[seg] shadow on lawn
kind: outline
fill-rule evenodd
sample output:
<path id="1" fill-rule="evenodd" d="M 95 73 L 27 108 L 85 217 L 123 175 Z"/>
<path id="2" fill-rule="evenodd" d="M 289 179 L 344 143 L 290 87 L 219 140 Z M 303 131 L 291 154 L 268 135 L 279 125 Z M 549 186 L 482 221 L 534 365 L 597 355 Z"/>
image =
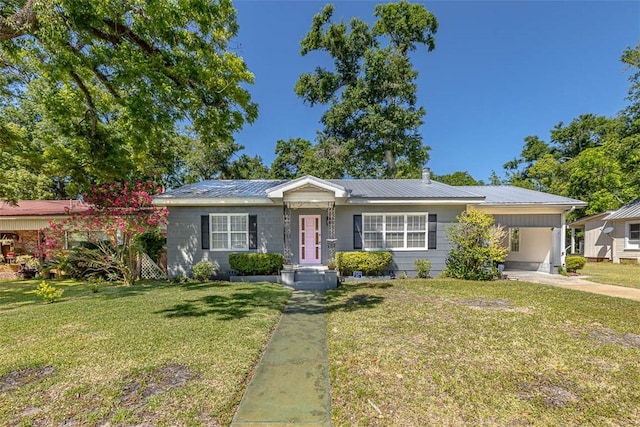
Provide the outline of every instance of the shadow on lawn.
<path id="1" fill-rule="evenodd" d="M 208 295 L 198 299 L 190 300 L 185 300 L 184 303 L 177 304 L 171 307 L 155 312 L 155 314 L 162 314 L 168 318 L 214 316 L 221 320 L 232 320 L 246 317 L 254 311 L 258 309 L 267 309 L 283 312 L 286 302 L 282 295 L 288 291 L 283 289 L 282 291 L 266 288 L 264 289 L 253 287 L 248 289 L 241 289 L 229 295 Z M 232 285 L 223 285 L 227 287 Z"/>
<path id="2" fill-rule="evenodd" d="M 327 312 L 338 311 L 351 311 L 359 309 L 366 309 L 373 308 L 384 302 L 385 298 L 367 291 L 367 290 L 386 289 L 394 286 L 388 282 L 365 282 L 367 283 L 349 284 L 344 284 L 337 288 L 326 293 L 326 308 Z"/>

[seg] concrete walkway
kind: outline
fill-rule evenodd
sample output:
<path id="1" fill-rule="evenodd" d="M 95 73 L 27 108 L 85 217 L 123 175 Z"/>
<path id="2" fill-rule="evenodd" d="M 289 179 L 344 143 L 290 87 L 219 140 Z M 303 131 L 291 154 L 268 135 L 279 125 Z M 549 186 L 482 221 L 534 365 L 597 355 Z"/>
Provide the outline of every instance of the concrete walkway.
<path id="1" fill-rule="evenodd" d="M 236 427 L 289 425 L 293 423 L 309 426 L 330 426 L 331 424 L 325 305 L 323 293 L 306 291 L 295 291 L 290 300 L 243 397 L 231 425 Z"/>
<path id="2" fill-rule="evenodd" d="M 504 271 L 509 279 L 513 279 L 550 285 L 608 296 L 640 301 L 640 289 L 604 284 L 597 283 L 585 280 L 586 276 L 563 276 L 559 274 L 552 274 L 529 271 Z"/>

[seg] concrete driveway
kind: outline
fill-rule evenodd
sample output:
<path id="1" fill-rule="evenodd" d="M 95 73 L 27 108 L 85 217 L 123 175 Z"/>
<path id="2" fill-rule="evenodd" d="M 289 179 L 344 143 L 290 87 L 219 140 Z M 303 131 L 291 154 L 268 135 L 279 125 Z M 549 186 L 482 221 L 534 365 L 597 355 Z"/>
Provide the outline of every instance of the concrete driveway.
<path id="1" fill-rule="evenodd" d="M 640 301 L 640 289 L 617 286 L 597 283 L 587 280 L 588 276 L 565 276 L 558 274 L 553 274 L 530 271 L 509 270 L 504 272 L 510 280 L 517 280 L 538 283 L 555 286 L 614 297 L 623 298 L 638 301 Z"/>

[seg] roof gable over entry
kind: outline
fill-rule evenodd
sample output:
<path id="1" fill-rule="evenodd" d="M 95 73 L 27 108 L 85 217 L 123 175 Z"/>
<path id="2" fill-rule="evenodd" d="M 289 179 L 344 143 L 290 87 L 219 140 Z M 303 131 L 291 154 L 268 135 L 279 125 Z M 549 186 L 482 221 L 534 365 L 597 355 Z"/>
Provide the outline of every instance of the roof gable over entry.
<path id="1" fill-rule="evenodd" d="M 286 199 L 290 195 L 295 199 L 303 199 L 307 194 L 311 197 L 316 196 L 320 198 L 328 198 L 321 201 L 328 201 L 329 199 L 345 198 L 349 196 L 347 189 L 340 185 L 308 175 L 279 185 L 267 190 L 267 197 L 274 199 Z"/>

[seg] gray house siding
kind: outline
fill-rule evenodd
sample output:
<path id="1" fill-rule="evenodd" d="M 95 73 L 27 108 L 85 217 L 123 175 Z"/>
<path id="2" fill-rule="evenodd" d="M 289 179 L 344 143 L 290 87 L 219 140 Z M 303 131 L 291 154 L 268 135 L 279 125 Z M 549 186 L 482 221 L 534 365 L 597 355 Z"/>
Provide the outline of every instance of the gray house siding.
<path id="1" fill-rule="evenodd" d="M 560 214 L 493 214 L 496 223 L 505 227 L 520 227 L 525 228 L 532 227 L 530 228 L 541 227 L 562 227 L 562 218 Z"/>
<path id="2" fill-rule="evenodd" d="M 420 250 L 391 250 L 393 257 L 393 263 L 392 267 L 395 273 L 405 272 L 410 276 L 415 276 L 414 260 L 419 259 L 430 259 L 432 263 L 431 276 L 439 275 L 444 270 L 447 257 L 451 247 L 446 229 L 456 222 L 456 217 L 464 210 L 465 206 L 437 206 L 393 205 L 379 206 L 355 205 L 353 206 L 341 206 L 336 209 L 336 234 L 337 238 L 336 251 L 348 251 L 359 250 L 354 248 L 354 231 L 353 216 L 365 213 L 410 213 L 417 212 L 433 214 L 437 214 L 437 229 L 436 233 L 437 239 L 436 249 Z"/>
<path id="3" fill-rule="evenodd" d="M 169 277 L 191 276 L 193 265 L 202 260 L 208 260 L 218 265 L 222 276 L 227 275 L 230 269 L 228 262 L 228 255 L 235 251 L 214 251 L 207 249 L 202 249 L 201 234 L 201 216 L 213 213 L 244 213 L 257 216 L 257 228 L 258 236 L 257 249 L 253 249 L 248 252 L 269 252 L 282 253 L 284 249 L 282 218 L 282 207 L 264 207 L 256 206 L 234 207 L 170 207 L 168 218 L 167 249 L 167 265 Z"/>

